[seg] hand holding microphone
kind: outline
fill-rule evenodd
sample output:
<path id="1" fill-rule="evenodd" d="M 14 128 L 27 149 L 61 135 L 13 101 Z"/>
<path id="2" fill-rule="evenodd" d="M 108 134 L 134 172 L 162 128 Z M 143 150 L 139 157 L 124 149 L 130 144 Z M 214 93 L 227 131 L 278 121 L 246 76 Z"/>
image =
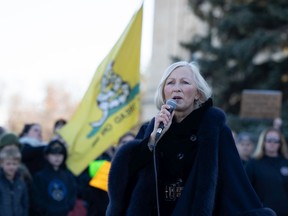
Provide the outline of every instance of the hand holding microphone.
<path id="1" fill-rule="evenodd" d="M 169 116 L 171 115 L 167 115 L 168 113 L 166 112 L 169 112 L 171 114 L 175 109 L 177 105 L 176 101 L 172 99 L 168 99 L 170 100 L 167 100 L 165 105 L 163 106 L 166 106 L 166 109 L 160 111 L 158 119 L 160 120 L 160 122 L 156 132 L 155 138 L 155 142 L 157 142 L 160 137 L 165 126 L 164 122 L 166 123 L 170 121 Z"/>

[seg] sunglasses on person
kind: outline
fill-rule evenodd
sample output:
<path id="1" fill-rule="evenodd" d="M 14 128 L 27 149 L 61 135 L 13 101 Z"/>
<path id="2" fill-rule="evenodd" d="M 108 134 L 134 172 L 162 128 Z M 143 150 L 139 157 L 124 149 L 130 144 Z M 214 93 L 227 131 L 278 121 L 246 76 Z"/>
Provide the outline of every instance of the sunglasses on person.
<path id="1" fill-rule="evenodd" d="M 279 144 L 280 143 L 280 139 L 274 138 L 267 138 L 266 137 L 265 142 L 270 143 L 275 143 Z"/>

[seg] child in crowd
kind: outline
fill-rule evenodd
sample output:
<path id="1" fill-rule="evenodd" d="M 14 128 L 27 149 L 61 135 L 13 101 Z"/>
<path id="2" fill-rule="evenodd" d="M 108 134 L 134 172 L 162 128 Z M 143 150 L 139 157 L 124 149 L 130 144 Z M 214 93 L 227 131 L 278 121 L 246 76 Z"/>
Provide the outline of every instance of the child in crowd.
<path id="1" fill-rule="evenodd" d="M 20 175 L 19 170 L 20 163 L 21 159 L 21 154 L 19 150 L 11 148 L 13 149 L 5 149 L 0 152 L 0 166 L 1 164 L 0 173 L 0 216 L 15 216 L 13 215 L 22 216 L 28 216 L 29 207 L 29 203 L 28 192 L 26 184 Z"/>
<path id="2" fill-rule="evenodd" d="M 35 174 L 33 185 L 32 200 L 33 204 L 33 208 L 36 212 L 35 215 L 42 216 L 67 216 L 68 214 L 74 207 L 77 195 L 77 189 L 75 177 L 73 175 L 66 167 L 65 163 L 67 155 L 67 151 L 65 145 L 61 141 L 57 140 L 51 140 L 44 152 L 47 163 L 46 167 L 39 172 Z"/>
<path id="3" fill-rule="evenodd" d="M 0 136 L 0 152 L 9 150 L 19 151 L 21 155 L 21 144 L 17 135 L 13 133 L 9 132 L 5 133 Z M 19 170 L 20 176 L 25 182 L 26 183 L 29 197 L 29 200 L 31 200 L 31 196 L 30 198 L 31 193 L 32 181 L 32 177 L 28 169 L 25 164 L 21 162 L 19 166 Z M 30 214 L 29 216 L 34 216 Z M 22 154 L 21 157 L 22 159 Z"/>
<path id="4" fill-rule="evenodd" d="M 21 154 L 21 144 L 17 135 L 13 133 L 9 132 L 6 133 L 2 134 L 0 137 L 0 152 L 3 151 L 9 150 L 11 149 L 16 151 L 20 151 Z M 29 189 L 30 186 L 31 188 L 32 181 L 32 177 L 27 167 L 21 162 L 19 168 L 20 172 L 22 177 L 26 183 Z M 21 156 L 21 160 L 22 160 L 22 154 Z"/>

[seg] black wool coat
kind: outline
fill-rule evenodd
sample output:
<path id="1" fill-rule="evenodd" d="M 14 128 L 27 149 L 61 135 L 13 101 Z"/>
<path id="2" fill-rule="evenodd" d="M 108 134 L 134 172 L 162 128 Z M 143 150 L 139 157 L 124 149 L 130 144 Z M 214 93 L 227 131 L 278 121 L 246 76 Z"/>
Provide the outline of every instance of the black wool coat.
<path id="1" fill-rule="evenodd" d="M 258 197 L 252 187 L 248 179 L 235 146 L 231 131 L 226 124 L 226 117 L 222 110 L 212 106 L 206 109 L 200 122 L 197 134 L 198 140 L 198 147 L 194 163 L 181 195 L 172 214 L 174 216 L 276 216 L 273 210 L 263 207 Z M 119 149 L 113 160 L 109 176 L 108 191 L 110 200 L 106 214 L 108 216 L 150 216 L 153 207 L 155 207 L 155 184 L 152 152 L 150 152 L 147 146 L 149 138 L 154 126 L 154 118 L 150 123 L 140 129 L 136 139 L 128 143 Z"/>

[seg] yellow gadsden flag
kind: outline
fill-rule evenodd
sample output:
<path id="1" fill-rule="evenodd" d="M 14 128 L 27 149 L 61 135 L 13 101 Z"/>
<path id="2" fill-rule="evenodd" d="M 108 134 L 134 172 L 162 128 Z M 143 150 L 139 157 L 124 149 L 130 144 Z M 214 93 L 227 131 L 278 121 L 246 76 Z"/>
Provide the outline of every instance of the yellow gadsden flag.
<path id="1" fill-rule="evenodd" d="M 68 154 L 67 164 L 69 168 L 75 175 L 79 175 L 89 164 L 93 160 L 104 152 L 110 146 L 117 143 L 119 138 L 133 127 L 139 122 L 140 110 L 140 100 L 139 96 L 140 92 L 140 56 L 141 40 L 142 24 L 143 4 L 139 10 L 132 18 L 125 30 L 110 52 L 101 63 L 97 69 L 92 81 L 78 108 L 72 117 L 64 127 L 58 132 L 67 143 L 69 156 Z"/>

